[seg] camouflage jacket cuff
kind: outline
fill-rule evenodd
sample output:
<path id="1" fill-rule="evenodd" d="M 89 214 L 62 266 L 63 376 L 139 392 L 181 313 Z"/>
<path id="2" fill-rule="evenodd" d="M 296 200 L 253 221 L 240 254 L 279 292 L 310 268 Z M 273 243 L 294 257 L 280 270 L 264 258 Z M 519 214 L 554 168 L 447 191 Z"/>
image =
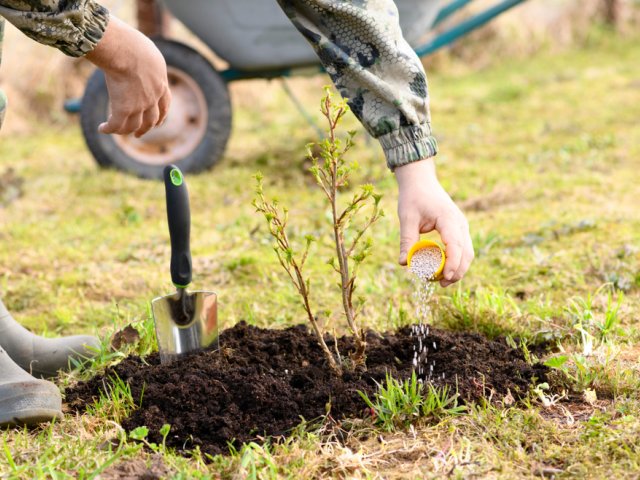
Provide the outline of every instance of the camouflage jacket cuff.
<path id="1" fill-rule="evenodd" d="M 83 20 L 78 24 L 74 26 L 77 28 L 77 34 L 73 36 L 76 39 L 65 45 L 59 45 L 58 48 L 67 55 L 73 57 L 81 57 L 91 52 L 101 40 L 108 25 L 110 16 L 108 9 L 91 0 L 87 2 L 86 7 L 83 11 Z"/>
<path id="2" fill-rule="evenodd" d="M 35 9 L 32 4 L 30 9 L 25 9 L 25 2 L 14 0 L 0 0 L 0 16 L 5 18 L 26 35 L 39 43 L 57 48 L 67 55 L 74 57 L 83 56 L 92 51 L 102 38 L 109 21 L 109 14 L 108 10 L 92 0 L 78 0 L 71 2 L 63 1 L 31 2 L 40 5 L 40 9 Z M 26 2 L 28 7 L 30 2 Z"/>
<path id="3" fill-rule="evenodd" d="M 378 137 L 386 157 L 388 167 L 393 171 L 398 167 L 417 161 L 432 157 L 436 155 L 438 150 L 438 146 L 435 137 L 432 136 L 429 122 L 419 125 L 407 126 Z"/>

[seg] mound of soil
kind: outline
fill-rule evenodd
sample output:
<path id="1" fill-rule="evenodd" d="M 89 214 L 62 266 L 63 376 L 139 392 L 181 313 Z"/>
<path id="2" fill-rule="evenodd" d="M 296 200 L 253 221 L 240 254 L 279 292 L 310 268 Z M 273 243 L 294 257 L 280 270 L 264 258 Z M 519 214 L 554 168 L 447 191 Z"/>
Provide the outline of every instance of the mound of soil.
<path id="1" fill-rule="evenodd" d="M 358 390 L 373 396 L 388 371 L 398 380 L 411 377 L 414 339 L 409 327 L 384 335 L 368 332 L 367 371 L 346 373 L 339 377 L 330 372 L 314 337 L 304 325 L 281 330 L 260 329 L 242 322 L 220 334 L 220 351 L 198 353 L 162 367 L 156 354 L 146 358 L 130 357 L 100 376 L 79 384 L 66 392 L 66 401 L 71 409 L 81 412 L 98 397 L 115 373 L 130 385 L 134 399 L 142 398 L 142 403 L 122 425 L 129 430 L 145 425 L 150 429 L 150 440 L 159 443 L 163 440 L 158 432 L 164 424 L 172 425 L 167 444 L 184 452 L 198 445 L 203 452 L 213 455 L 228 452 L 228 444 L 240 445 L 267 436 L 284 436 L 303 419 L 309 421 L 323 417 L 329 408 L 333 419 L 364 417 L 368 413 Z M 462 401 L 472 401 L 493 393 L 493 400 L 501 400 L 510 393 L 516 399 L 526 395 L 533 380 L 544 381 L 547 367 L 527 364 L 519 350 L 510 349 L 504 341 L 491 341 L 478 334 L 449 332 L 432 328 L 424 342 L 437 348 L 429 354 L 429 362 L 434 364 L 433 382 L 436 386 L 449 385 L 454 393 L 457 389 Z M 353 338 L 343 337 L 337 341 L 341 352 L 353 350 Z"/>

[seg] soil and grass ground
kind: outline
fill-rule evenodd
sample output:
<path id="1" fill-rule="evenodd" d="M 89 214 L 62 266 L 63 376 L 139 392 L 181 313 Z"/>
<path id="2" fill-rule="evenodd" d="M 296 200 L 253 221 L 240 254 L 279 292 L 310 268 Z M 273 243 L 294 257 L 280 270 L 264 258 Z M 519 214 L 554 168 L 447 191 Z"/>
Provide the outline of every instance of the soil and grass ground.
<path id="1" fill-rule="evenodd" d="M 226 454 L 230 445 L 238 449 L 248 442 L 260 442 L 266 438 L 286 438 L 302 420 L 322 424 L 328 413 L 333 420 L 370 419 L 377 412 L 368 408 L 360 394 L 374 398 L 380 385 L 384 385 L 387 375 L 403 380 L 412 378 L 412 362 L 415 340 L 408 326 L 395 333 L 382 335 L 370 331 L 367 336 L 368 352 L 366 370 L 347 371 L 339 377 L 329 369 L 315 336 L 303 325 L 284 329 L 262 329 L 241 323 L 221 333 L 221 350 L 199 353 L 167 365 L 161 365 L 157 353 L 146 358 L 130 357 L 102 374 L 68 389 L 66 398 L 70 408 L 81 414 L 121 381 L 128 385 L 132 399 L 141 399 L 122 426 L 129 431 L 148 426 L 150 440 L 160 444 L 163 440 L 162 427 L 171 424 L 171 434 L 164 443 L 186 454 L 196 447 L 206 455 Z M 428 362 L 434 366 L 429 382 L 433 387 L 457 393 L 456 403 L 481 402 L 488 392 L 500 401 L 526 398 L 532 382 L 546 380 L 546 368 L 541 365 L 530 366 L 519 351 L 502 342 L 489 340 L 478 334 L 440 331 L 432 328 L 423 341 L 432 346 Z M 352 336 L 338 338 L 338 349 L 344 353 L 355 349 Z"/>
<path id="2" fill-rule="evenodd" d="M 640 43 L 599 34 L 590 46 L 560 54 L 542 54 L 528 61 L 505 61 L 486 71 L 472 72 L 457 64 L 430 76 L 434 123 L 441 148 L 438 162 L 441 181 L 469 216 L 478 258 L 462 285 L 435 293 L 433 335 L 466 340 L 460 348 L 493 340 L 525 370 L 541 359 L 554 367 L 544 383 L 540 377 L 526 393 L 499 382 L 478 395 L 464 397 L 466 410 L 383 425 L 358 410 L 357 397 L 349 391 L 342 404 L 353 401 L 348 428 L 340 418 L 295 426 L 294 422 L 241 432 L 248 444 L 207 450 L 196 442 L 176 444 L 174 427 L 164 428 L 163 405 L 157 384 L 125 386 L 142 371 L 161 382 L 168 372 L 155 366 L 148 300 L 171 289 L 167 269 L 168 249 L 162 185 L 96 169 L 75 126 L 53 131 L 43 124 L 42 135 L 1 139 L 0 172 L 13 167 L 14 175 L 1 175 L 0 288 L 8 306 L 24 324 L 47 335 L 97 331 L 106 342 L 103 354 L 88 371 L 60 377 L 57 382 L 64 390 L 114 367 L 122 378 L 81 414 L 70 395 L 66 418 L 42 429 L 1 431 L 0 475 L 10 478 L 358 478 L 637 478 L 640 468 L 640 384 L 637 316 L 640 306 L 638 182 L 640 69 Z M 254 172 L 262 170 L 269 190 L 289 206 L 296 239 L 327 226 L 323 200 L 306 171 L 304 145 L 315 138 L 285 97 L 273 86 L 258 85 L 262 98 L 245 85 L 236 94 L 234 135 L 224 161 L 214 171 L 188 179 L 192 197 L 195 286 L 216 289 L 228 342 L 274 334 L 251 328 L 287 329 L 304 319 L 298 298 L 279 269 L 264 223 L 251 208 Z M 387 216 L 373 228 L 374 254 L 359 274 L 359 291 L 367 300 L 363 315 L 367 327 L 379 332 L 401 330 L 415 321 L 411 281 L 397 264 L 398 225 L 394 215 L 396 188 L 377 147 L 360 135 L 352 156 L 361 163 L 358 183 L 373 182 L 382 193 Z M 326 327 L 344 335 L 334 277 L 326 262 L 330 245 L 320 241 L 310 257 L 312 295 L 319 308 L 333 310 Z M 200 358 L 202 370 L 222 373 L 220 391 L 231 397 L 243 394 L 240 387 L 256 388 L 256 382 L 232 381 L 244 362 L 258 361 L 239 350 L 213 358 Z M 334 408 L 308 399 L 306 390 L 280 377 L 283 402 L 300 406 L 310 422 Z M 140 331 L 140 341 L 110 352 L 111 335 L 130 324 Z M 315 109 L 325 78 L 294 83 L 311 109 Z M 149 419 L 133 408 L 140 398 L 157 401 L 158 415 Z M 308 338 L 296 329 L 278 333 L 306 337 L 305 355 L 316 355 Z M 290 435 L 279 442 L 264 439 L 264 432 L 278 434 L 285 430 Z M 113 367 L 127 356 L 143 354 L 146 365 L 129 360 Z M 375 399 L 375 389 L 366 381 L 358 387 Z M 443 359 L 435 368 L 466 369 Z M 385 383 L 383 374 L 372 367 L 372 379 Z M 402 343 L 407 337 L 388 335 L 384 341 Z M 475 374 L 489 365 L 478 355 Z M 322 380 L 306 371 L 300 382 Z M 282 357 L 280 367 L 296 359 Z M 191 396 L 202 392 L 190 391 L 175 394 Z M 394 355 L 412 354 L 402 347 Z"/>

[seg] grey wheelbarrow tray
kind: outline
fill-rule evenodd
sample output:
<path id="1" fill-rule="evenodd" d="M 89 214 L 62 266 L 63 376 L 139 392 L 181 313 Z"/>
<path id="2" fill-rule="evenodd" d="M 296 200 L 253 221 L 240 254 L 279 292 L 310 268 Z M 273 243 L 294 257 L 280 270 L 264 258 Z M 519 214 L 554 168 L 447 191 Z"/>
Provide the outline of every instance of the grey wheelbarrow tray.
<path id="1" fill-rule="evenodd" d="M 280 76 L 284 71 L 318 64 L 318 57 L 311 47 L 273 0 L 164 0 L 164 4 L 171 13 L 230 66 L 222 75 L 229 80 L 250 76 L 262 77 L 269 76 Z M 412 46 L 417 46 L 419 41 L 431 27 L 440 9 L 440 0 L 396 0 L 404 36 Z M 210 15 L 202 13 L 211 11 Z"/>
<path id="2" fill-rule="evenodd" d="M 268 78 L 291 75 L 298 68 L 319 64 L 317 56 L 309 44 L 305 41 L 280 8 L 275 8 L 275 0 L 164 0 L 164 5 L 201 40 L 219 56 L 229 63 L 230 67 L 222 72 L 222 76 L 228 81 L 244 78 Z M 442 0 L 395 0 L 404 37 L 420 56 L 425 56 L 450 43 L 525 0 L 514 0 L 502 1 L 425 44 L 421 42 L 432 28 L 473 0 L 457 0 L 450 2 Z M 202 13 L 215 8 L 215 13 L 210 16 Z"/>
<path id="3" fill-rule="evenodd" d="M 98 71 L 89 81 L 82 101 L 69 101 L 65 106 L 68 111 L 80 111 L 83 133 L 90 149 L 101 166 L 118 168 L 143 177 L 161 179 L 164 166 L 174 163 L 185 172 L 195 172 L 207 169 L 217 163 L 223 155 L 231 129 L 231 105 L 227 88 L 230 82 L 246 79 L 269 79 L 321 71 L 317 55 L 278 6 L 275 0 L 164 0 L 162 4 L 214 53 L 229 65 L 218 72 L 205 57 L 187 45 L 162 38 L 154 39 L 167 61 L 173 97 L 173 103 L 167 122 L 141 138 L 98 135 L 95 128 L 108 116 L 108 95 L 103 75 Z M 396 0 L 401 28 L 406 39 L 420 57 L 429 55 L 526 0 L 496 0 L 493 6 L 434 35 L 429 35 L 434 28 L 473 0 Z"/>

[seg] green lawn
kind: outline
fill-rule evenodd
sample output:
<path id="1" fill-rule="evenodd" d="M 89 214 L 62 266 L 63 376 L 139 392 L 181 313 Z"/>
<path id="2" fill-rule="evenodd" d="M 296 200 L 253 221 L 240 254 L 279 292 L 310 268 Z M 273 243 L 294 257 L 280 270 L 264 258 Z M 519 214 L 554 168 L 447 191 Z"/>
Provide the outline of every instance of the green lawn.
<path id="1" fill-rule="evenodd" d="M 478 257 L 461 286 L 437 290 L 434 300 L 434 323 L 448 328 L 511 336 L 524 345 L 555 338 L 559 346 L 551 356 L 567 358 L 550 391 L 539 387 L 523 405 L 473 405 L 467 413 L 435 423 L 417 421 L 411 429 L 383 433 L 364 426 L 343 444 L 316 431 L 300 431 L 286 444 L 267 447 L 253 445 L 206 465 L 199 456 L 187 460 L 159 447 L 155 457 L 125 435 L 114 419 L 123 408 L 102 401 L 95 412 L 34 431 L 0 432 L 0 478 L 91 478 L 126 462 L 164 463 L 172 478 L 585 478 L 637 478 L 640 471 L 640 385 L 637 314 L 640 310 L 640 229 L 638 157 L 640 153 L 640 41 L 599 35 L 589 47 L 525 60 L 497 62 L 492 69 L 474 73 L 462 67 L 430 75 L 433 120 L 442 153 L 437 156 L 441 181 L 468 214 Z M 43 134 L 0 141 L 0 172 L 12 166 L 24 181 L 24 195 L 0 210 L 0 290 L 8 307 L 26 326 L 48 335 L 97 331 L 107 343 L 112 332 L 132 322 L 142 330 L 149 325 L 148 300 L 171 290 L 163 185 L 96 168 L 76 127 L 56 130 L 42 126 Z M 253 105 L 245 100 L 235 111 L 234 134 L 224 161 L 211 172 L 188 178 L 193 212 L 192 238 L 195 286 L 218 291 L 221 320 L 227 327 L 242 319 L 261 326 L 281 327 L 305 321 L 298 298 L 277 263 L 264 222 L 251 206 L 255 171 L 264 172 L 267 191 L 291 207 L 292 236 L 298 239 L 328 226 L 327 209 L 306 168 L 304 145 L 315 136 L 282 92 Z M 360 134 L 351 156 L 361 164 L 357 182 L 372 182 L 382 194 L 386 217 L 373 227 L 374 252 L 360 274 L 359 292 L 367 298 L 364 316 L 369 327 L 384 330 L 413 321 L 412 287 L 405 270 L 396 264 L 399 234 L 395 213 L 396 183 L 387 171 L 379 148 Z M 312 296 L 320 307 L 336 311 L 327 327 L 341 329 L 335 278 L 327 264 L 330 244 L 322 241 L 311 250 Z M 310 108 L 317 109 L 323 78 L 294 83 Z M 75 380 L 76 374 L 58 379 L 61 386 Z M 570 398 L 558 400 L 564 386 Z M 352 117 L 344 128 L 358 127 Z"/>

